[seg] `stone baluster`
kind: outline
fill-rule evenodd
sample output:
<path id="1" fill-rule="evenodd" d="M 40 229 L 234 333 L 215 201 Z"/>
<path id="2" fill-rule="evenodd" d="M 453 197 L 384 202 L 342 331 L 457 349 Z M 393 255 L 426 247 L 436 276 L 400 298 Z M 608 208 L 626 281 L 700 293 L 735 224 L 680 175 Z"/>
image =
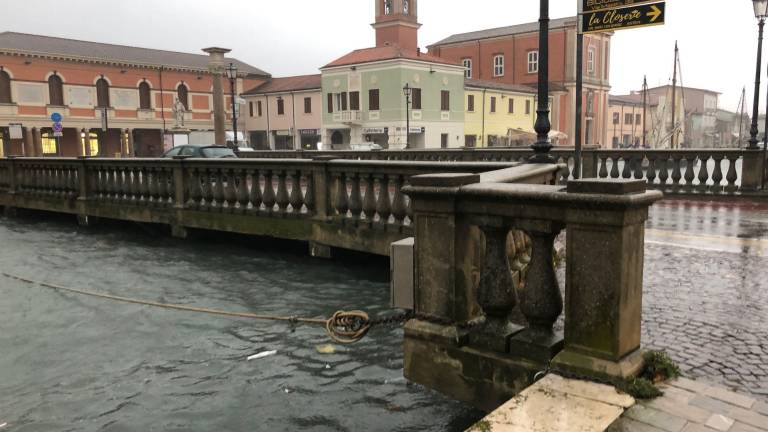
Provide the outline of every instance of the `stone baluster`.
<path id="1" fill-rule="evenodd" d="M 263 196 L 261 201 L 264 203 L 265 209 L 270 214 L 274 211 L 274 207 L 276 202 L 274 187 L 273 182 L 273 174 L 272 170 L 265 170 L 264 177 L 265 183 Z"/>
<path id="2" fill-rule="evenodd" d="M 213 186 L 213 200 L 212 207 L 218 209 L 223 209 L 224 205 L 224 178 L 225 176 L 223 170 L 219 168 L 220 169 L 213 169 L 214 174 L 212 179 L 216 181 Z"/>
<path id="3" fill-rule="evenodd" d="M 203 197 L 205 201 L 203 205 L 205 210 L 210 210 L 214 208 L 214 182 L 215 184 L 214 171 L 209 168 L 200 168 L 199 171 L 203 177 L 201 185 L 202 189 Z"/>
<path id="4" fill-rule="evenodd" d="M 599 166 L 600 164 L 599 172 L 598 174 L 599 178 L 608 178 L 608 173 L 607 164 L 608 158 L 605 156 L 599 156 Z"/>
<path id="5" fill-rule="evenodd" d="M 659 160 L 659 175 L 660 185 L 664 188 L 668 184 L 669 174 L 669 164 L 668 166 L 669 157 L 667 154 L 663 154 Z"/>
<path id="6" fill-rule="evenodd" d="M 349 210 L 353 219 L 359 221 L 363 207 L 362 202 L 360 186 L 360 173 L 352 173 L 351 176 L 352 182 L 351 186 L 351 190 L 349 198 Z"/>
<path id="7" fill-rule="evenodd" d="M 610 177 L 615 179 L 620 177 L 619 166 L 620 157 L 617 155 L 612 155 L 611 158 L 612 164 L 611 168 Z"/>
<path id="8" fill-rule="evenodd" d="M 376 207 L 376 211 L 379 216 L 379 223 L 385 225 L 389 223 L 389 219 L 393 212 L 389 189 L 391 176 L 382 174 L 376 176 L 379 184 L 379 195 Z"/>
<path id="9" fill-rule="evenodd" d="M 105 180 L 104 189 L 104 197 L 105 201 L 112 201 L 113 197 L 116 196 L 115 187 L 116 178 L 116 174 L 113 168 L 109 166 L 104 166 L 104 175 L 105 173 L 104 182 Z"/>
<path id="10" fill-rule="evenodd" d="M 346 176 L 344 172 L 340 172 L 333 173 L 337 187 L 334 206 L 337 213 L 339 217 L 345 218 L 349 209 L 347 193 L 347 185 Z"/>
<path id="11" fill-rule="evenodd" d="M 641 154 L 636 160 L 634 172 L 634 178 L 639 180 L 644 179 L 646 175 L 643 169 L 643 166 L 646 159 L 645 156 Z M 649 160 L 648 169 L 651 170 L 650 161 Z"/>
<path id="12" fill-rule="evenodd" d="M 726 192 L 731 193 L 735 192 L 739 189 L 736 183 L 738 179 L 738 175 L 737 171 L 736 166 L 739 156 L 736 156 L 728 156 L 729 164 L 728 171 L 726 175 L 726 179 L 728 183 L 725 188 Z"/>
<path id="13" fill-rule="evenodd" d="M 699 170 L 698 179 L 699 182 L 698 189 L 701 192 L 706 192 L 710 190 L 710 186 L 708 184 L 709 179 L 708 166 L 710 155 L 706 154 L 702 154 L 699 158 L 700 162 L 700 166 Z"/>
<path id="14" fill-rule="evenodd" d="M 473 345 L 484 347 L 498 352 L 507 353 L 510 348 L 510 338 L 521 331 L 522 327 L 512 324 L 509 320 L 509 316 L 516 303 L 516 296 L 512 276 L 508 265 L 507 240 L 509 229 L 500 224 L 480 226 L 485 238 L 485 259 L 481 267 L 479 283 L 477 289 L 477 301 L 484 313 L 486 318 L 483 326 L 471 335 L 471 341 Z"/>
<path id="15" fill-rule="evenodd" d="M 240 212 L 243 213 L 247 212 L 249 201 L 248 178 L 248 170 L 239 170 L 237 178 L 237 189 L 236 194 Z"/>
<path id="16" fill-rule="evenodd" d="M 365 215 L 365 219 L 369 222 L 373 222 L 375 218 L 377 203 L 375 189 L 376 186 L 373 174 L 369 173 L 364 177 L 365 185 L 365 195 L 363 203 L 363 211 Z M 379 194 L 379 198 L 384 190 L 380 185 Z"/>
<path id="17" fill-rule="evenodd" d="M 126 173 L 123 167 L 115 167 L 115 193 L 113 197 L 113 202 L 119 202 L 123 201 L 125 196 L 127 192 Z"/>
<path id="18" fill-rule="evenodd" d="M 186 174 L 186 178 L 182 182 L 186 187 L 186 195 L 187 201 L 181 205 L 184 205 L 193 209 L 199 209 L 202 198 L 201 182 L 201 178 L 197 169 L 184 169 L 181 174 Z M 175 201 L 176 206 L 180 204 Z M 173 173 L 177 173 L 175 169 Z"/>
<path id="19" fill-rule="evenodd" d="M 711 189 L 713 193 L 721 193 L 723 189 L 721 182 L 724 178 L 721 165 L 724 155 L 715 153 L 713 156 L 714 164 L 714 168 L 712 176 L 713 183 L 714 183 Z"/>
<path id="20" fill-rule="evenodd" d="M 160 197 L 160 205 L 166 207 L 172 202 L 178 202 L 182 208 L 187 200 L 186 194 L 187 190 L 183 183 L 185 178 L 182 171 L 178 177 L 175 176 L 173 171 L 163 167 L 158 168 L 158 180 L 159 182 L 158 193 Z M 178 200 L 175 200 L 177 179 L 179 183 L 178 191 L 179 195 Z M 181 166 L 178 170 L 184 170 Z"/>
<path id="21" fill-rule="evenodd" d="M 153 167 L 145 170 L 141 173 L 140 188 L 141 200 L 147 205 L 151 203 L 157 206 L 162 206 L 161 199 L 165 198 L 161 190 L 166 181 L 162 176 L 162 168 Z"/>
<path id="22" fill-rule="evenodd" d="M 636 163 L 636 159 L 633 155 L 629 154 L 622 158 L 624 163 L 621 175 L 622 178 L 627 179 L 631 178 L 634 170 L 634 164 Z"/>
<path id="23" fill-rule="evenodd" d="M 278 188 L 276 198 L 276 202 L 278 206 L 279 210 L 281 214 L 286 214 L 288 206 L 290 202 L 289 197 L 287 190 L 286 179 L 286 169 L 282 169 L 278 171 Z"/>
<path id="24" fill-rule="evenodd" d="M 259 170 L 251 170 L 251 185 L 249 193 L 249 200 L 252 206 L 252 210 L 255 212 L 259 212 L 263 203 L 260 183 L 261 181 L 261 176 Z"/>
<path id="25" fill-rule="evenodd" d="M 405 195 L 402 193 L 403 179 L 401 175 L 393 175 L 389 177 L 393 179 L 394 187 L 394 195 L 392 201 L 392 214 L 397 225 L 403 225 L 406 215 L 407 217 L 406 208 Z"/>
<path id="26" fill-rule="evenodd" d="M 235 176 L 235 170 L 231 169 L 222 170 L 226 178 L 226 183 L 224 186 L 224 201 L 226 202 L 227 206 L 226 206 L 229 211 L 233 211 L 235 209 L 236 201 L 237 196 L 236 195 L 235 185 L 236 181 Z"/>
<path id="27" fill-rule="evenodd" d="M 686 190 L 694 190 L 694 185 L 693 183 L 696 178 L 695 171 L 695 164 L 697 158 L 695 154 L 689 154 L 684 157 L 686 161 L 686 168 L 684 177 Z"/>
<path id="28" fill-rule="evenodd" d="M 307 213 L 311 215 L 317 214 L 316 213 L 315 182 L 314 178 L 314 174 L 311 170 L 306 173 L 306 191 L 304 197 L 304 202 L 307 209 Z"/>
<path id="29" fill-rule="evenodd" d="M 296 216 L 301 214 L 304 203 L 302 194 L 301 179 L 301 170 L 290 170 L 291 182 L 291 191 L 289 197 L 289 202 L 292 209 L 292 213 Z"/>
<path id="30" fill-rule="evenodd" d="M 140 203 L 142 194 L 141 187 L 142 168 L 135 166 L 129 166 L 125 168 L 125 176 L 124 180 L 125 184 L 126 200 L 130 203 L 138 205 Z"/>
<path id="31" fill-rule="evenodd" d="M 682 156 L 678 155 L 672 155 L 673 170 L 671 178 L 673 182 L 672 187 L 676 190 L 680 188 L 680 182 L 683 177 L 681 169 L 681 164 Z"/>
<path id="32" fill-rule="evenodd" d="M 653 185 L 657 177 L 657 157 L 654 155 L 648 155 L 648 166 L 646 176 L 649 185 Z"/>

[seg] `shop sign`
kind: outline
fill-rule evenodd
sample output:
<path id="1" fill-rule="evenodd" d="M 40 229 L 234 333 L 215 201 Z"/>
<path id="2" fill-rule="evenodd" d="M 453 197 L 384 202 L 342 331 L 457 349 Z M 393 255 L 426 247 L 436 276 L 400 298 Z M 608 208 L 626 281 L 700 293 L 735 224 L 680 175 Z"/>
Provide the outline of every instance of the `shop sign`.
<path id="1" fill-rule="evenodd" d="M 299 129 L 299 134 L 303 136 L 315 136 L 319 135 L 319 133 L 318 129 Z"/>
<path id="2" fill-rule="evenodd" d="M 366 128 L 363 128 L 363 134 L 386 134 L 387 132 L 386 128 L 370 127 Z"/>
<path id="3" fill-rule="evenodd" d="M 425 127 L 410 127 L 409 132 L 411 134 L 420 134 L 425 133 Z"/>

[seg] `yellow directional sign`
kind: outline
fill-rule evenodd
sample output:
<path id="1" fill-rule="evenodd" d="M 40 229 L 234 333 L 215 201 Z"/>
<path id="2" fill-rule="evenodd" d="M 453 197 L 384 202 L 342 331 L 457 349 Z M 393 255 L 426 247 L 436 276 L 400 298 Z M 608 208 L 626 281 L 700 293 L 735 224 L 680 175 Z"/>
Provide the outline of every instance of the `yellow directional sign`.
<path id="1" fill-rule="evenodd" d="M 585 11 L 582 17 L 583 33 L 587 33 L 606 32 L 650 26 L 665 24 L 665 2 L 658 2 L 651 4 L 634 5 L 626 7 L 588 12 Z"/>

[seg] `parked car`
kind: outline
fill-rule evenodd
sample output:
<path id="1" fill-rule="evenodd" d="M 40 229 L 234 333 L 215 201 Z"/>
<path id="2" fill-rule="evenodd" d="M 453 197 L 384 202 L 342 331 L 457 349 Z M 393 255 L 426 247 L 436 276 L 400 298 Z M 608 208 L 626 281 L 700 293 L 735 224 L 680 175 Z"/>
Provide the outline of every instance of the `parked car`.
<path id="1" fill-rule="evenodd" d="M 177 156 L 185 156 L 193 158 L 238 158 L 231 148 L 223 146 L 206 146 L 184 145 L 180 145 L 169 150 L 162 156 L 165 158 L 171 158 Z"/>

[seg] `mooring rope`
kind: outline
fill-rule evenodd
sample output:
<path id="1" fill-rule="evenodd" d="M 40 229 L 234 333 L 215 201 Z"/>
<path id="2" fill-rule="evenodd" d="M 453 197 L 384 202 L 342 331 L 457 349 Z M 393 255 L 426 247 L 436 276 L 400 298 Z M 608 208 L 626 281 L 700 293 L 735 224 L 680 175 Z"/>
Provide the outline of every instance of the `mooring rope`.
<path id="1" fill-rule="evenodd" d="M 329 337 L 335 342 L 341 344 L 353 344 L 364 338 L 372 326 L 378 323 L 371 320 L 368 314 L 363 311 L 338 311 L 329 318 L 325 319 L 317 318 L 306 318 L 291 316 L 278 316 L 257 314 L 245 312 L 234 312 L 205 308 L 143 300 L 132 298 L 101 293 L 82 289 L 72 288 L 30 279 L 4 272 L 1 272 L 2 276 L 25 283 L 64 292 L 107 300 L 138 305 L 205 314 L 235 318 L 242 318 L 266 321 L 272 321 L 287 322 L 293 324 L 323 325 Z M 380 321 L 390 323 L 395 322 L 391 317 Z M 404 320 L 408 315 L 403 315 Z"/>

